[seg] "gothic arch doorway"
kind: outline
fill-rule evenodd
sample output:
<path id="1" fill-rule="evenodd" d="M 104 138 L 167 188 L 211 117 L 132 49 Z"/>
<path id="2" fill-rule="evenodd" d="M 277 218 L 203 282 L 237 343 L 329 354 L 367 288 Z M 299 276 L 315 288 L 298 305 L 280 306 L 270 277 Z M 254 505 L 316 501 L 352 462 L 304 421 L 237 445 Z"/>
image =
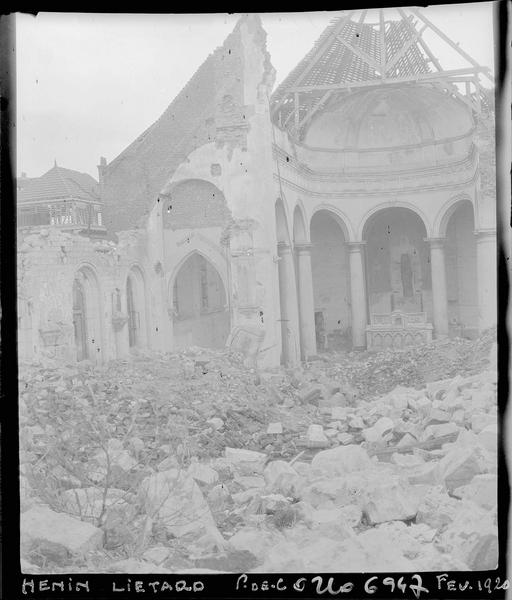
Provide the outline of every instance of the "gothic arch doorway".
<path id="1" fill-rule="evenodd" d="M 74 335 L 77 361 L 90 360 L 94 362 L 102 362 L 102 339 L 101 316 L 99 288 L 96 276 L 90 267 L 82 267 L 76 272 L 72 287 Z"/>
<path id="2" fill-rule="evenodd" d="M 224 347 L 230 330 L 230 320 L 225 287 L 218 272 L 211 262 L 195 251 L 183 263 L 176 274 L 172 283 L 172 307 L 174 348 L 179 349 L 184 349 L 191 346 L 218 348 Z"/>

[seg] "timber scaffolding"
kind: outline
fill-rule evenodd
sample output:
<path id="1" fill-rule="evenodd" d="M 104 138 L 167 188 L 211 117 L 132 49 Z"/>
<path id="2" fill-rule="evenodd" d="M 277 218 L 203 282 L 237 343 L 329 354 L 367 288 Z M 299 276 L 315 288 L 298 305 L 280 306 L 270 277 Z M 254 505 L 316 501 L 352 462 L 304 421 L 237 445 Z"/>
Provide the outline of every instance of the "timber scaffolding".
<path id="1" fill-rule="evenodd" d="M 278 87 L 271 98 L 271 110 L 274 123 L 300 141 L 304 135 L 307 123 L 320 110 L 332 105 L 354 90 L 376 86 L 415 83 L 427 83 L 464 102 L 478 115 L 482 110 L 487 111 L 492 101 L 489 91 L 482 86 L 478 76 L 482 75 L 494 84 L 489 68 L 481 66 L 416 8 L 398 9 L 378 9 L 379 17 L 376 23 L 366 22 L 369 10 L 362 10 L 357 20 L 352 19 L 359 11 L 350 11 L 333 21 L 316 42 L 314 47 Z M 422 37 L 428 29 L 460 55 L 469 66 L 463 68 L 445 70 Z M 396 11 L 400 20 L 385 20 L 385 10 L 387 14 Z"/>

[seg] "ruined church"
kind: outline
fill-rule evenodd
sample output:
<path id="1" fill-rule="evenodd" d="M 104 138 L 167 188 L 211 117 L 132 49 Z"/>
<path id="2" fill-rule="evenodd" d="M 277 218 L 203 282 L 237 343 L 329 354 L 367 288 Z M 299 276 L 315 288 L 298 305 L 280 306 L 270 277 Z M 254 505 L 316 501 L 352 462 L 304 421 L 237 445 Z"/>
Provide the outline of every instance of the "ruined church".
<path id="1" fill-rule="evenodd" d="M 147 350 L 166 352 L 192 347 L 230 348 L 244 354 L 249 364 L 260 367 L 295 365 L 330 349 L 401 348 L 448 336 L 473 337 L 496 323 L 496 201 L 494 184 L 482 172 L 480 127 L 492 112 L 492 97 L 482 84 L 490 73 L 450 39 L 418 9 L 379 10 L 375 19 L 366 11 L 347 12 L 333 20 L 307 55 L 275 90 L 275 71 L 266 47 L 266 34 L 257 15 L 242 16 L 225 42 L 208 57 L 159 119 L 110 162 L 100 159 L 98 179 L 56 164 L 40 178 L 21 177 L 18 182 L 18 344 L 20 361 L 46 356 L 68 361 L 104 362 Z M 446 69 L 423 38 L 426 30 L 457 52 L 467 67 Z"/>

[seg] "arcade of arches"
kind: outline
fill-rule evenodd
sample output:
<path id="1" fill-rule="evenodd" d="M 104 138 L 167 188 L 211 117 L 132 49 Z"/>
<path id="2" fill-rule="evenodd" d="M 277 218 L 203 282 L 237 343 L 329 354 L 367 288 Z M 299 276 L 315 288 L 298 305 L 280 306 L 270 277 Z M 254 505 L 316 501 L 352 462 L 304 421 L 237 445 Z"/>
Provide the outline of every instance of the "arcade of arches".
<path id="1" fill-rule="evenodd" d="M 315 211 L 310 222 L 309 240 L 305 241 L 295 231 L 293 247 L 289 240 L 283 205 L 280 199 L 276 205 L 279 264 L 278 272 L 283 339 L 282 362 L 291 362 L 300 355 L 303 359 L 325 350 L 361 348 L 367 346 L 369 332 L 373 323 L 397 313 L 403 314 L 413 322 L 420 322 L 415 331 L 428 332 L 428 337 L 408 336 L 408 343 L 431 338 L 452 335 L 471 337 L 492 324 L 492 299 L 485 291 L 492 288 L 486 263 L 491 258 L 483 235 L 476 235 L 472 204 L 469 200 L 458 202 L 446 214 L 440 226 L 441 235 L 429 238 L 425 224 L 419 214 L 408 208 L 392 207 L 380 210 L 371 215 L 364 225 L 361 242 L 348 241 L 346 227 L 334 213 L 326 209 Z M 294 230 L 298 221 L 296 208 L 294 215 Z M 479 279 L 486 289 L 479 293 Z"/>

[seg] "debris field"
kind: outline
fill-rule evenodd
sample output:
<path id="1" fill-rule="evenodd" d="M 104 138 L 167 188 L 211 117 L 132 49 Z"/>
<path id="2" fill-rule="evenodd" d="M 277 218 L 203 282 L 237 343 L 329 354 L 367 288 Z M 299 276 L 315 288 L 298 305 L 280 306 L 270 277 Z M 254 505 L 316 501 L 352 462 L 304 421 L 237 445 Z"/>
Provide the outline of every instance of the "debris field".
<path id="1" fill-rule="evenodd" d="M 197 348 L 174 354 L 142 354 L 96 367 L 86 362 L 66 366 L 50 361 L 19 365 L 21 533 L 22 571 L 32 573 L 317 572 L 483 570 L 496 568 L 498 553 L 497 520 L 497 388 L 495 329 L 474 340 L 451 339 L 399 351 L 324 354 L 299 369 L 259 371 L 244 365 L 243 355 Z"/>

